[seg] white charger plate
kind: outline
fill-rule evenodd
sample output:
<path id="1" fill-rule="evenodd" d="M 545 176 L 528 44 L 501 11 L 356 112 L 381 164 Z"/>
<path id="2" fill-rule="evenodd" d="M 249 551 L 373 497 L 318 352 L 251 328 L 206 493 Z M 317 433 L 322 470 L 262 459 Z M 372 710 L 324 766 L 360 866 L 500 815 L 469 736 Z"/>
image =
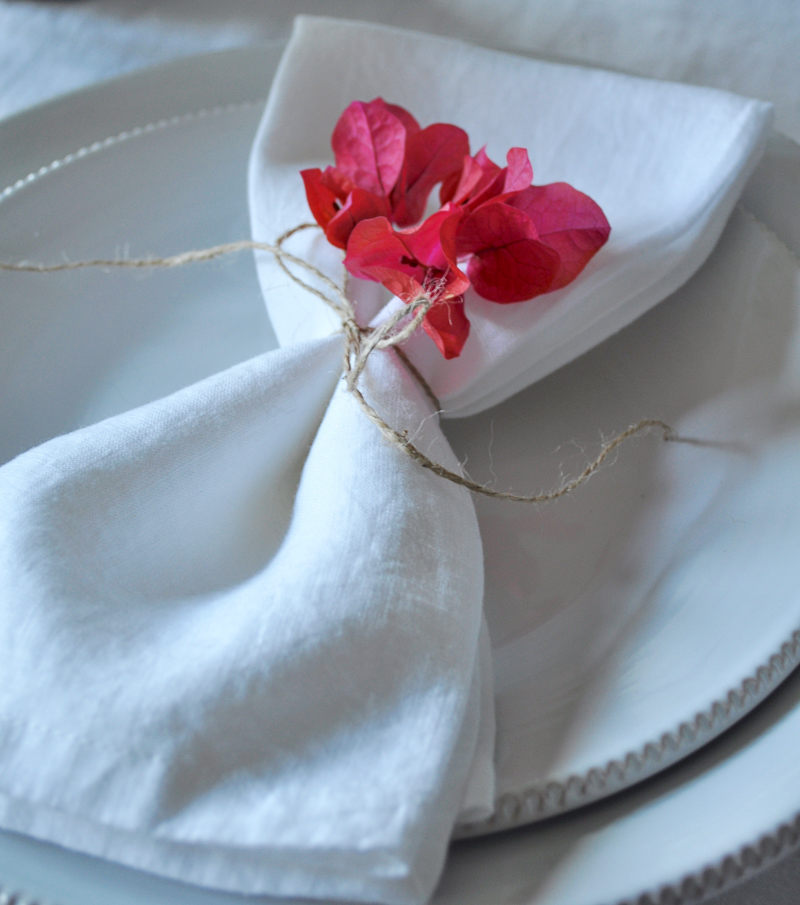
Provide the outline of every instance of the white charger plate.
<path id="1" fill-rule="evenodd" d="M 522 823 L 599 798 L 653 773 L 707 741 L 745 713 L 778 684 L 797 663 L 800 571 L 793 555 L 800 525 L 786 468 L 800 449 L 789 411 L 777 410 L 794 383 L 793 330 L 797 302 L 796 263 L 762 227 L 737 213 L 711 263 L 682 292 L 596 351 L 491 412 L 446 428 L 475 475 L 525 488 L 555 480 L 562 462 L 579 467 L 584 452 L 554 448 L 567 439 L 586 445 L 644 415 L 666 416 L 698 437 L 728 446 L 666 447 L 652 440 L 632 447 L 580 494 L 538 512 L 478 503 L 487 549 L 487 604 L 497 663 L 500 799 L 497 819 L 478 831 Z M 261 106 L 280 49 L 273 48 L 200 57 L 91 90 L 22 115 L 0 126 L 0 257 L 7 260 L 165 254 L 246 236 L 245 162 Z M 0 462 L 58 433 L 138 405 L 274 345 L 251 262 L 247 256 L 207 268 L 135 276 L 84 272 L 36 277 L 6 274 L 0 321 Z M 777 140 L 752 185 L 748 203 L 791 240 L 794 145 Z M 735 848 L 778 821 L 734 825 Z M 22 845 L 46 864 L 52 850 L 7 835 L 8 852 Z M 467 870 L 455 854 L 442 894 Z M 663 866 L 659 864 L 627 890 L 650 889 Z M 571 824 L 545 823 L 537 832 L 550 840 L 553 826 L 582 827 L 579 814 Z M 614 899 L 594 885 L 587 903 Z M 616 817 L 607 824 L 619 846 Z M 618 799 L 600 813 L 618 814 Z M 729 441 L 750 444 L 745 455 Z M 503 851 L 522 851 L 506 840 Z"/>

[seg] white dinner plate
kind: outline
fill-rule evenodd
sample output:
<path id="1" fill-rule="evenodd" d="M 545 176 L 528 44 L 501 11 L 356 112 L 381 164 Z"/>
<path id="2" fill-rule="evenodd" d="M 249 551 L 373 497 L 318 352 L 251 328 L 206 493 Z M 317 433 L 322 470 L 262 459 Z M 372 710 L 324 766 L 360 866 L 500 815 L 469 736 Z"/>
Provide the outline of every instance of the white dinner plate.
<path id="1" fill-rule="evenodd" d="M 666 417 L 701 444 L 665 445 L 653 438 L 632 444 L 582 491 L 545 509 L 523 511 L 508 504 L 477 502 L 487 553 L 487 607 L 495 654 L 498 700 L 498 816 L 479 831 L 532 821 L 618 791 L 683 757 L 738 720 L 789 675 L 800 655 L 800 506 L 792 468 L 800 449 L 791 389 L 797 388 L 798 262 L 764 226 L 739 210 L 708 265 L 680 292 L 617 337 L 491 412 L 445 426 L 473 475 L 527 491 L 556 482 L 560 469 L 579 470 L 600 439 L 643 417 Z M 45 260 L 172 253 L 247 236 L 246 158 L 280 48 L 199 57 L 101 86 L 22 114 L 0 126 L 0 258 Z M 0 462 L 59 433 L 139 405 L 275 345 L 249 255 L 182 271 L 4 275 L 0 325 Z M 786 772 L 798 769 L 773 739 L 800 736 L 799 716 L 770 700 L 763 734 L 753 719 L 683 766 L 622 797 L 523 832 L 456 845 L 439 897 L 473 902 L 482 878 L 507 863 L 509 883 L 492 892 L 546 903 L 618 901 L 713 863 L 800 811 L 800 794 L 788 794 Z M 0 878 L 65 903 L 99 897 L 110 881 L 132 891 L 150 888 L 165 902 L 235 900 L 161 881 L 6 834 L 0 845 Z M 759 217 L 800 247 L 795 215 L 800 155 L 792 143 L 776 137 L 744 200 Z M 728 780 L 745 796 L 769 779 L 775 795 L 710 839 L 709 824 L 692 816 L 686 843 L 675 844 L 673 829 L 699 806 L 713 823 Z M 632 866 L 629 860 L 646 839 L 671 839 L 670 856 Z M 59 885 L 63 873 L 85 872 L 83 885 Z M 47 867 L 35 883 L 24 882 L 31 865 Z M 774 701 L 794 701 L 789 689 Z"/>

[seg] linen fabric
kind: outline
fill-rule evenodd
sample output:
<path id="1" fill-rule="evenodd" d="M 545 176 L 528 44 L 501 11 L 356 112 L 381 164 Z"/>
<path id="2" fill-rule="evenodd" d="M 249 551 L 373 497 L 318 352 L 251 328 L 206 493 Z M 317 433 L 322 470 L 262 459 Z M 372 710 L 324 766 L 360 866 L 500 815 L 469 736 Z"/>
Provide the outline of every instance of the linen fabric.
<path id="1" fill-rule="evenodd" d="M 503 164 L 509 147 L 528 148 L 537 184 L 566 181 L 599 203 L 612 227 L 611 238 L 572 284 L 529 302 L 499 306 L 468 291 L 465 308 L 473 328 L 460 358 L 446 362 L 422 330 L 405 348 L 440 400 L 446 417 L 470 415 L 498 403 L 606 339 L 682 285 L 707 258 L 762 151 L 772 116 L 771 105 L 724 92 L 515 57 L 445 39 L 376 26 L 300 17 L 277 74 L 251 161 L 250 198 L 253 236 L 268 241 L 311 217 L 297 169 L 332 164 L 330 137 L 337 118 L 351 101 L 379 97 L 407 108 L 423 126 L 439 121 L 453 122 L 468 132 L 474 153 L 485 144 L 491 158 Z M 258 258 L 263 292 L 280 343 L 329 332 L 336 321 L 318 300 L 290 284 L 271 257 Z M 300 235 L 291 248 L 341 279 L 340 258 L 321 236 Z M 368 283 L 358 289 L 367 323 L 391 297 Z"/>
<path id="2" fill-rule="evenodd" d="M 335 336 L 268 353 L 157 402 L 49 442 L 10 462 L 0 473 L 1 681 L 0 686 L 0 821 L 4 826 L 185 880 L 241 891 L 416 903 L 428 898 L 441 868 L 449 835 L 462 804 L 479 731 L 482 552 L 473 506 L 467 492 L 432 475 L 386 444 L 338 381 L 343 341 Z M 434 418 L 418 419 L 428 403 L 393 355 L 370 361 L 366 384 L 373 402 L 456 468 Z"/>
<path id="3" fill-rule="evenodd" d="M 221 50 L 250 43 L 257 39 L 257 30 L 243 22 L 209 24 L 191 23 L 167 23 L 163 18 L 120 16 L 98 8 L 96 4 L 42 4 L 34 2 L 6 2 L 0 0 L 0 117 L 5 117 L 64 92 L 72 91 L 102 79 L 121 75 L 143 67 L 194 54 Z"/>
<path id="4" fill-rule="evenodd" d="M 491 652 L 482 618 L 482 546 L 469 493 L 429 473 L 382 439 L 340 382 L 342 343 L 334 317 L 261 256 L 258 273 L 282 349 L 249 361 L 157 402 L 39 446 L 0 468 L 0 825 L 187 881 L 241 892 L 421 904 L 433 892 L 455 821 L 483 817 L 493 805 Z M 770 114 L 767 106 L 727 94 L 518 59 L 439 39 L 350 23 L 300 19 L 273 89 L 250 163 L 250 199 L 254 237 L 268 241 L 307 218 L 299 168 L 331 161 L 327 143 L 334 120 L 350 100 L 380 95 L 405 105 L 424 123 L 440 119 L 457 122 L 501 160 L 507 146 L 528 144 L 539 183 L 564 178 L 600 201 L 613 225 L 612 240 L 574 285 L 528 308 L 467 300 L 474 330 L 461 360 L 444 365 L 425 335 L 412 338 L 408 351 L 452 415 L 467 414 L 500 400 L 618 329 L 689 276 L 710 250 L 761 147 Z M 371 356 L 363 390 L 384 417 L 446 468 L 459 469 L 423 393 L 391 351 Z M 386 299 L 370 283 L 352 286 L 362 323 L 381 318 Z M 318 240 L 297 238 L 297 251 L 340 278 L 340 256 Z"/>

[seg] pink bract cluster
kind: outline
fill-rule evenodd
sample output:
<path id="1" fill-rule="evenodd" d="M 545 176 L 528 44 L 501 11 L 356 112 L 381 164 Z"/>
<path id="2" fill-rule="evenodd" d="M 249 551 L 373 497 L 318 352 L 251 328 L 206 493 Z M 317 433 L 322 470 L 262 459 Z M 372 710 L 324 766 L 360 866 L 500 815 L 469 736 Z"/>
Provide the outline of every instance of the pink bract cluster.
<path id="1" fill-rule="evenodd" d="M 464 294 L 470 286 L 484 299 L 502 304 L 523 302 L 571 283 L 608 238 L 611 229 L 601 209 L 591 198 L 563 182 L 534 187 L 532 169 L 526 149 L 512 148 L 507 155 L 507 165 L 501 168 L 481 149 L 472 157 L 466 132 L 452 124 L 436 123 L 423 129 L 407 110 L 378 98 L 370 102 L 352 102 L 338 120 L 331 139 L 336 166 L 302 171 L 310 210 L 332 244 L 347 251 L 343 264 L 353 276 L 379 282 L 406 303 L 425 295 L 434 301 L 422 324 L 446 358 L 458 357 L 469 334 L 469 323 L 464 308 Z M 422 220 L 434 186 L 439 187 L 439 209 Z"/>

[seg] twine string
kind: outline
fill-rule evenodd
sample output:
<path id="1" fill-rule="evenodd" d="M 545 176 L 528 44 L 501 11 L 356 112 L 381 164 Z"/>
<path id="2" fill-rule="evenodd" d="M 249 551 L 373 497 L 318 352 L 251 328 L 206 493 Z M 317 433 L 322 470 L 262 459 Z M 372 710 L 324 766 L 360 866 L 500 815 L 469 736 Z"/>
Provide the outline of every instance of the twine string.
<path id="1" fill-rule="evenodd" d="M 439 401 L 427 382 L 399 345 L 415 332 L 436 300 L 441 287 L 433 284 L 416 297 L 407 301 L 378 327 L 370 328 L 359 325 L 345 286 L 341 286 L 312 264 L 286 250 L 283 246 L 288 239 L 301 231 L 318 227 L 311 223 L 303 223 L 283 233 L 273 244 L 246 239 L 170 256 L 133 259 L 96 259 L 43 264 L 24 261 L 18 263 L 0 262 L 0 271 L 46 274 L 88 268 L 170 268 L 208 261 L 240 251 L 249 250 L 271 254 L 287 276 L 298 285 L 319 299 L 339 316 L 345 338 L 343 365 L 346 386 L 365 415 L 388 441 L 425 469 L 476 494 L 504 501 L 534 504 L 549 502 L 568 495 L 588 481 L 620 446 L 633 437 L 654 430 L 660 430 L 664 441 L 693 442 L 677 435 L 667 423 L 659 419 L 647 418 L 631 425 L 603 444 L 597 456 L 577 475 L 551 490 L 532 494 L 520 494 L 509 491 L 500 491 L 446 468 L 423 453 L 409 438 L 407 432 L 392 427 L 366 399 L 358 385 L 371 354 L 377 350 L 392 349 L 419 384 L 436 411 L 442 410 Z M 297 275 L 289 265 L 304 271 L 327 291 Z"/>

